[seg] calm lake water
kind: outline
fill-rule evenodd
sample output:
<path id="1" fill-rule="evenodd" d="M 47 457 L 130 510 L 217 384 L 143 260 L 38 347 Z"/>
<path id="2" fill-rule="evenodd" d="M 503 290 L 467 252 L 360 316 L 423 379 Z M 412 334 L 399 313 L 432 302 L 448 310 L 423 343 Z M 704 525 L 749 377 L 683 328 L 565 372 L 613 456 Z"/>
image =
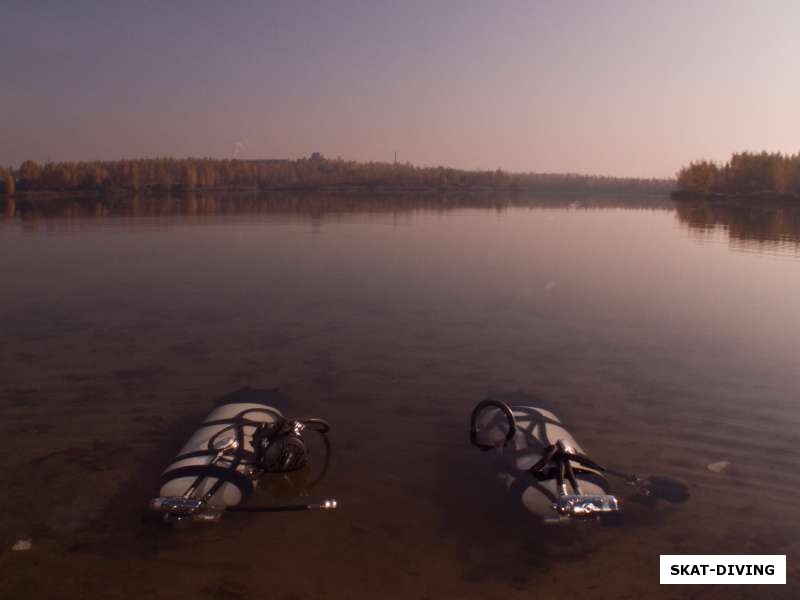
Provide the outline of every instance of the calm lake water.
<path id="1" fill-rule="evenodd" d="M 674 204 L 666 198 L 600 199 L 292 197 L 242 194 L 165 199 L 0 204 L 0 436 L 0 598 L 489 598 L 797 598 L 800 557 L 800 317 L 800 209 Z M 298 416 L 321 416 L 332 422 L 332 468 L 310 497 L 338 497 L 338 512 L 226 516 L 219 524 L 172 531 L 146 518 L 143 506 L 157 488 L 158 476 L 216 399 L 245 386 L 281 389 Z M 544 527 L 496 484 L 486 457 L 468 444 L 468 417 L 473 405 L 488 395 L 551 406 L 592 457 L 621 470 L 675 477 L 689 484 L 691 498 L 683 504 L 643 505 L 617 483 L 625 514 L 619 523 Z M 658 586 L 659 554 L 788 554 L 788 586 Z M 291 500 L 300 480 L 271 478 L 255 493 L 254 503 Z M 28 553 L 9 550 L 23 537 L 33 540 Z M 718 460 L 731 463 L 719 474 L 706 467 Z"/>

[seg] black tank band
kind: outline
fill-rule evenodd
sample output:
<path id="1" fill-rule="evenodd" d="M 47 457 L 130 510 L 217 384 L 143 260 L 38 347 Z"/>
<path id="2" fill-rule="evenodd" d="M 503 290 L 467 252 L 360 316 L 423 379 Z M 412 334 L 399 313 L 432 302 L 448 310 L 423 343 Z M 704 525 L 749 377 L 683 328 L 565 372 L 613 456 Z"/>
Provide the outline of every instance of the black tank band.
<path id="1" fill-rule="evenodd" d="M 247 494 L 253 491 L 254 487 L 252 481 L 246 476 L 234 469 L 220 467 L 213 465 L 198 465 L 196 466 L 186 466 L 166 471 L 161 477 L 160 482 L 161 486 L 173 480 L 186 477 L 203 478 L 215 478 L 222 482 L 230 483 L 236 486 L 240 490 L 243 495 Z"/>

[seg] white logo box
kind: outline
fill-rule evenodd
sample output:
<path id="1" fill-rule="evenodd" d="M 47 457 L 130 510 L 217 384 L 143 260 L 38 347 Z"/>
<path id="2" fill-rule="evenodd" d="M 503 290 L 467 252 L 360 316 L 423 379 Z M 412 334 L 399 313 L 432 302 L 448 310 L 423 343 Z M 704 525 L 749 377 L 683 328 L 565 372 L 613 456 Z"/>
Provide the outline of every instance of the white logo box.
<path id="1" fill-rule="evenodd" d="M 660 555 L 660 584 L 786 584 L 786 555 Z"/>

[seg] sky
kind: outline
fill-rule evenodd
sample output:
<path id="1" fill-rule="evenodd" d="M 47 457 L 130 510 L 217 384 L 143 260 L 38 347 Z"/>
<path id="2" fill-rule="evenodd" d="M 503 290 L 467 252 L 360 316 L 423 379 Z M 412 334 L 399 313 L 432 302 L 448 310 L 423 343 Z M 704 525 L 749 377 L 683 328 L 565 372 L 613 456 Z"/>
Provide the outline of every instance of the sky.
<path id="1" fill-rule="evenodd" d="M 398 161 L 473 169 L 668 177 L 692 159 L 726 160 L 733 151 L 758 150 L 797 152 L 800 146 L 800 3 L 796 0 L 663 2 L 462 0 L 230 2 L 1 1 L 0 9 L 0 164 L 17 167 L 24 159 L 61 161 L 150 157 L 295 158 L 314 153 L 357 160 Z"/>

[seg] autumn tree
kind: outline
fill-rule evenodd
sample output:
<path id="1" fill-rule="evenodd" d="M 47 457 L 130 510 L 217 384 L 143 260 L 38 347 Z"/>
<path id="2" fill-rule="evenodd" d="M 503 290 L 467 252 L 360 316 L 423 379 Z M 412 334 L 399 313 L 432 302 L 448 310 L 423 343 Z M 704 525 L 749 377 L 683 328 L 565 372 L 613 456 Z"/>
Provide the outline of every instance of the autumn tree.
<path id="1" fill-rule="evenodd" d="M 712 192 L 730 194 L 800 194 L 800 154 L 791 155 L 764 152 L 758 153 L 741 152 L 733 154 L 725 164 L 718 166 L 707 161 L 693 162 L 678 173 L 677 186 L 679 190 L 707 193 Z"/>
<path id="2" fill-rule="evenodd" d="M 183 185 L 185 189 L 192 190 L 196 188 L 197 184 L 197 171 L 195 167 L 191 164 L 187 164 L 184 169 L 183 178 Z"/>
<path id="3" fill-rule="evenodd" d="M 213 165 L 209 162 L 205 162 L 202 167 L 201 174 L 201 181 L 203 187 L 214 187 L 216 183 L 216 174 Z"/>
<path id="4" fill-rule="evenodd" d="M 33 187 L 40 183 L 39 181 L 42 171 L 41 167 L 35 162 L 31 160 L 26 160 L 21 165 L 18 173 L 20 180 L 25 182 L 28 187 Z"/>
<path id="5" fill-rule="evenodd" d="M 129 165 L 128 172 L 129 184 L 132 190 L 136 191 L 140 190 L 142 183 L 141 170 L 138 162 L 134 161 Z"/>
<path id="6" fill-rule="evenodd" d="M 687 167 L 681 169 L 677 175 L 677 184 L 679 189 L 698 192 L 707 193 L 713 189 L 719 178 L 719 167 L 711 161 L 697 161 L 692 163 Z"/>

